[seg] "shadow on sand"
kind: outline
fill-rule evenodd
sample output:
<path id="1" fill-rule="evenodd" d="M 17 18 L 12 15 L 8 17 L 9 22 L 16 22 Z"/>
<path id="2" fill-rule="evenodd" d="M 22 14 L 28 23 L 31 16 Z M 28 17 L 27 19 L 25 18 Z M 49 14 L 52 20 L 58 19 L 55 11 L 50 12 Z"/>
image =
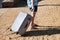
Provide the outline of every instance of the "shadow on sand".
<path id="1" fill-rule="evenodd" d="M 14 5 L 14 7 L 3 7 L 6 8 L 14 8 L 19 7 L 23 7 L 27 6 L 27 0 L 20 0 L 20 2 L 19 3 Z M 38 2 L 44 1 L 42 0 L 38 0 Z"/>
<path id="2" fill-rule="evenodd" d="M 27 0 L 23 0 L 18 4 L 14 6 L 16 7 L 23 7 L 27 6 Z M 60 6 L 60 4 L 44 4 L 42 5 L 37 5 L 40 6 Z M 38 3 L 42 1 L 45 1 L 43 0 L 38 0 Z"/>
<path id="3" fill-rule="evenodd" d="M 46 30 L 36 30 L 27 32 L 23 35 L 22 36 L 22 37 L 26 37 L 37 36 L 49 35 L 58 34 L 60 34 L 60 29 L 57 28 L 49 28 Z M 59 27 L 60 28 L 60 26 L 40 26 L 43 27 Z"/>
<path id="4" fill-rule="evenodd" d="M 27 6 L 27 0 L 23 0 L 18 4 L 14 6 L 16 7 L 23 7 Z M 38 2 L 44 1 L 42 0 L 38 0 Z"/>
<path id="5" fill-rule="evenodd" d="M 19 3 L 14 5 L 14 7 L 11 7 L 12 8 L 22 7 L 26 7 L 27 5 L 27 0 L 21 0 Z M 44 4 L 40 5 L 37 5 L 41 7 L 42 6 L 60 6 L 60 4 Z M 38 0 L 38 3 L 42 1 L 45 1 L 43 0 Z M 0 6 L 2 2 L 2 0 L 0 2 Z M 6 8 L 10 8 L 10 7 L 4 7 Z"/>

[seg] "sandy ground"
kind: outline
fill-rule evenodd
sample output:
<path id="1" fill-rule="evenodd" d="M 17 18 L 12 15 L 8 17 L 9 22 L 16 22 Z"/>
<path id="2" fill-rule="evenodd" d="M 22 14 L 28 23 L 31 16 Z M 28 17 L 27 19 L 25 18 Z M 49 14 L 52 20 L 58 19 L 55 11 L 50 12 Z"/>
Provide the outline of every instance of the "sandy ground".
<path id="1" fill-rule="evenodd" d="M 19 12 L 24 11 L 22 12 L 26 12 L 30 14 L 31 13 L 29 9 L 26 7 L 10 8 L 0 8 L 0 40 L 60 40 L 60 7 L 59 3 L 60 5 L 60 0 L 55 0 L 51 1 L 53 0 L 46 1 L 48 0 L 44 0 L 40 2 L 39 3 L 40 6 L 38 8 L 38 11 L 35 18 L 35 24 L 39 25 L 35 27 L 38 29 L 34 29 L 29 32 L 26 32 L 26 34 L 22 36 L 20 36 L 20 35 L 15 33 L 11 31 L 10 32 L 10 28 L 15 19 Z M 41 4 L 42 5 L 40 5 L 40 4 Z"/>

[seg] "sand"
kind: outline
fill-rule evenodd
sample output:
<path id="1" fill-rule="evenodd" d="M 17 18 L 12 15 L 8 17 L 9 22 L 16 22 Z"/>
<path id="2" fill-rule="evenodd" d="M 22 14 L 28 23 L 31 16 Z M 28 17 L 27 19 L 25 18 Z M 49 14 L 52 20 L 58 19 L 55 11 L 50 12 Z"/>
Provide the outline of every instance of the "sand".
<path id="1" fill-rule="evenodd" d="M 52 1 L 52 0 L 50 0 L 48 1 L 48 0 L 43 0 L 43 1 L 39 2 L 39 4 L 40 6 L 38 7 L 38 11 L 35 18 L 35 24 L 37 24 L 38 26 L 36 26 L 37 29 L 34 29 L 28 32 L 26 32 L 26 34 L 24 36 L 21 36 L 21 35 L 14 33 L 14 32 L 10 31 L 10 28 L 15 19 L 19 12 L 23 11 L 23 12 L 26 12 L 30 14 L 31 13 L 30 10 L 27 7 L 18 7 L 18 8 L 2 8 L 0 9 L 0 40 L 60 40 L 60 6 L 56 4 L 60 4 L 60 1 L 59 0 L 54 0 Z M 48 5 L 45 5 L 45 4 L 48 4 Z M 52 3 L 53 5 L 51 5 Z M 43 6 L 44 4 L 45 6 Z M 40 4 L 41 3 L 41 4 Z M 42 6 L 41 6 L 42 5 Z"/>

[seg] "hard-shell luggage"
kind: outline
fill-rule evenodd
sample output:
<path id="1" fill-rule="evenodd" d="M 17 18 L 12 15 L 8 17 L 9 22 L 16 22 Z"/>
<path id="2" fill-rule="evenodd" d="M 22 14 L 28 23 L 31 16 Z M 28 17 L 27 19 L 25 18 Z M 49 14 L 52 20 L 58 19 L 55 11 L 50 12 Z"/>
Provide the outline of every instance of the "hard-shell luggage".
<path id="1" fill-rule="evenodd" d="M 17 33 L 17 32 L 21 35 L 23 35 L 26 31 L 32 19 L 32 16 L 25 12 L 20 12 L 12 25 L 11 28 L 12 31 Z"/>

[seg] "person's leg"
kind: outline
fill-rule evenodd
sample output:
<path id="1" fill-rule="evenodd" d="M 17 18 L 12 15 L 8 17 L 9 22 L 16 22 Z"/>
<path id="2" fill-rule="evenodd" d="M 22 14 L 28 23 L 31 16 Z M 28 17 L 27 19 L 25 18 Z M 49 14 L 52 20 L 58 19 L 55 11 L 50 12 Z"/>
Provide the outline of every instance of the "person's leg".
<path id="1" fill-rule="evenodd" d="M 34 25 L 34 20 L 36 13 L 35 11 L 33 14 L 33 18 L 31 24 L 32 28 Z"/>
<path id="2" fill-rule="evenodd" d="M 35 12 L 30 15 L 33 17 L 31 22 L 27 30 L 28 31 L 30 31 L 33 27 L 34 29 L 34 20 L 36 13 L 37 12 Z"/>
<path id="3" fill-rule="evenodd" d="M 34 20 L 37 10 L 37 6 L 34 6 L 34 10 L 31 14 L 32 18 L 33 17 L 31 25 L 34 26 Z"/>
<path id="4" fill-rule="evenodd" d="M 27 30 L 30 31 L 33 27 L 34 29 L 34 20 L 37 10 L 37 6 L 34 6 L 35 10 L 34 8 L 34 13 L 31 7 L 30 9 L 32 13 L 31 14 L 32 18 L 33 17 L 31 22 Z"/>

